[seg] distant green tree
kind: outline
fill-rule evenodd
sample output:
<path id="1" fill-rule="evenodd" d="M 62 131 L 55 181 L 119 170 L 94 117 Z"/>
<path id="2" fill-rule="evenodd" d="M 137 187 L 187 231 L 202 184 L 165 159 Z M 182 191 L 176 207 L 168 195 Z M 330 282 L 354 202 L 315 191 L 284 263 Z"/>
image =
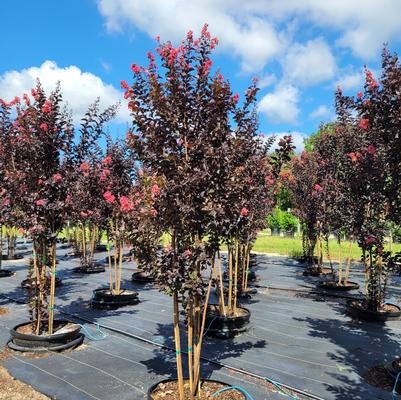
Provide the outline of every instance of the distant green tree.
<path id="1" fill-rule="evenodd" d="M 308 137 L 304 139 L 304 147 L 305 151 L 309 152 L 313 151 L 314 145 L 317 139 L 320 138 L 323 132 L 327 133 L 328 132 L 334 133 L 336 125 L 333 121 L 328 123 L 322 123 L 319 128 L 318 131 L 313 133 Z"/>
<path id="2" fill-rule="evenodd" d="M 293 232 L 296 230 L 298 223 L 298 219 L 290 212 L 281 210 L 279 207 L 276 207 L 270 215 L 268 216 L 267 221 L 268 225 L 271 230 L 275 230 L 289 232 Z"/>

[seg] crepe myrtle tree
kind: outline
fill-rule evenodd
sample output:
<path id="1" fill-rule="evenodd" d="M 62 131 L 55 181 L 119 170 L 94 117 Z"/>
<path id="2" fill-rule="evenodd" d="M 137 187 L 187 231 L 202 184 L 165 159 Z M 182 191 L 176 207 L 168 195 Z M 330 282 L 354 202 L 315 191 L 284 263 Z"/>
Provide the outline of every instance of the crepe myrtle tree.
<path id="1" fill-rule="evenodd" d="M 317 219 L 319 204 L 318 194 L 321 189 L 320 185 L 316 184 L 318 163 L 314 153 L 303 151 L 300 156 L 296 156 L 291 161 L 291 172 L 293 177 L 290 181 L 289 189 L 291 190 L 295 206 L 294 211 L 295 215 L 299 218 L 302 225 L 303 233 L 303 250 L 305 259 L 315 266 L 315 258 L 314 254 L 316 245 L 318 238 L 318 223 Z M 318 269 L 320 270 L 321 266 L 319 262 Z"/>
<path id="2" fill-rule="evenodd" d="M 322 125 L 319 131 L 319 135 L 314 138 L 312 152 L 316 159 L 316 178 L 314 182 L 315 196 L 317 200 L 317 228 L 320 238 L 319 242 L 320 248 L 319 254 L 323 257 L 323 242 L 326 242 L 326 250 L 332 271 L 334 274 L 329 247 L 328 238 L 330 234 L 336 234 L 339 243 L 343 234 L 348 234 L 350 238 L 349 250 L 346 259 L 346 263 L 345 276 L 343 276 L 343 258 L 340 245 L 338 256 L 338 285 L 346 284 L 349 276 L 350 262 L 352 244 L 355 237 L 355 233 L 352 224 L 352 217 L 354 213 L 354 203 L 352 200 L 351 188 L 348 181 L 349 173 L 349 164 L 348 149 L 356 144 L 358 139 L 357 136 L 349 137 L 345 131 L 335 124 L 329 124 L 327 125 Z"/>
<path id="3" fill-rule="evenodd" d="M 24 93 L 21 101 L 18 97 L 12 103 L 13 123 L 9 128 L 10 144 L 5 151 L 11 167 L 8 171 L 6 183 L 3 188 L 3 196 L 6 195 L 12 211 L 16 217 L 17 225 L 23 228 L 33 238 L 33 289 L 30 294 L 30 303 L 32 331 L 37 334 L 42 334 L 47 330 L 49 334 L 53 333 L 56 267 L 56 241 L 58 233 L 62 230 L 69 216 L 70 208 L 70 198 L 74 196 L 71 192 L 69 176 L 71 170 L 74 142 L 74 131 L 70 113 L 63 105 L 61 90 L 59 86 L 47 96 L 39 81 L 29 95 Z M 2 107 L 6 107 L 3 100 Z"/>
<path id="4" fill-rule="evenodd" d="M 70 198 L 71 214 L 69 222 L 72 224 L 74 230 L 75 246 L 81 256 L 81 266 L 83 269 L 92 267 L 95 249 L 98 236 L 98 230 L 105 216 L 106 208 L 105 202 L 97 200 L 103 196 L 103 186 L 102 181 L 104 174 L 104 162 L 94 155 L 91 158 L 74 167 L 73 174 L 74 178 L 71 187 L 74 194 L 74 199 Z"/>
<path id="5" fill-rule="evenodd" d="M 73 149 L 72 168 L 69 176 L 72 192 L 75 193 L 74 199 L 70 198 L 71 216 L 70 222 L 73 224 L 77 251 L 81 254 L 81 264 L 82 268 L 90 267 L 93 263 L 94 251 L 100 234 L 106 211 L 106 204 L 97 200 L 103 195 L 104 183 L 107 178 L 108 171 L 107 167 L 109 163 L 110 157 L 103 158 L 102 151 L 99 145 L 99 138 L 104 135 L 103 128 L 105 123 L 114 117 L 117 109 L 118 105 L 113 106 L 108 108 L 102 112 L 99 111 L 99 100 L 97 100 L 89 109 L 82 122 L 79 132 L 79 138 Z M 89 250 L 87 245 L 89 240 Z"/>
<path id="6" fill-rule="evenodd" d="M 217 226 L 216 237 L 219 231 L 228 248 L 228 293 L 227 308 L 224 304 L 223 290 L 220 286 L 220 311 L 223 315 L 235 316 L 237 309 L 237 289 L 245 291 L 247 286 L 250 252 L 258 231 L 266 227 L 266 215 L 270 213 L 275 203 L 278 177 L 282 166 L 290 160 L 290 155 L 293 150 L 292 139 L 289 135 L 279 140 L 277 149 L 270 155 L 269 151 L 274 141 L 274 136 L 264 140 L 262 135 L 258 135 L 258 125 L 256 109 L 251 107 L 255 103 L 257 90 L 254 83 L 248 90 L 243 107 L 236 110 L 236 118 L 237 126 L 232 135 L 232 145 L 230 154 L 228 174 L 225 180 L 225 193 L 220 199 L 220 205 L 225 211 L 226 218 L 221 226 Z"/>
<path id="7" fill-rule="evenodd" d="M 129 214 L 134 210 L 134 204 L 130 197 L 133 186 L 135 169 L 134 160 L 129 151 L 125 141 L 121 140 L 113 141 L 108 135 L 105 156 L 101 164 L 100 174 L 101 194 L 97 201 L 103 204 L 99 206 L 104 210 L 104 216 L 106 223 L 106 229 L 108 242 L 109 284 L 110 293 L 114 295 L 120 295 L 122 291 L 121 287 L 122 273 L 123 251 L 124 247 L 128 240 L 128 226 Z M 113 244 L 113 254 L 111 254 L 110 245 Z"/>
<path id="8" fill-rule="evenodd" d="M 129 142 L 143 168 L 157 180 L 160 191 L 154 205 L 161 230 L 170 234 L 170 244 L 158 254 L 154 271 L 156 279 L 163 291 L 172 296 L 175 343 L 177 352 L 177 366 L 179 398 L 184 399 L 184 391 L 179 318 L 179 302 L 186 310 L 188 343 L 188 374 L 191 396 L 197 396 L 200 380 L 200 356 L 209 294 L 221 237 L 229 232 L 218 232 L 217 227 L 232 217 L 226 215 L 227 207 L 222 205 L 220 199 L 227 195 L 227 179 L 230 175 L 232 151 L 237 136 L 239 142 L 246 124 L 242 122 L 237 107 L 239 95 L 232 93 L 229 82 L 218 72 L 211 74 L 212 60 L 209 56 L 219 40 L 212 38 L 205 24 L 199 38 L 194 39 L 193 32 L 189 32 L 179 47 L 175 48 L 170 42 L 160 43 L 156 50 L 159 63 L 153 53 L 148 53 L 149 65 L 145 68 L 132 64 L 133 82 L 130 86 L 124 80 L 122 83 L 134 123 Z M 245 109 L 252 108 L 256 87 L 251 85 L 245 96 Z M 240 217 L 242 206 L 235 199 L 236 219 Z"/>
<path id="9" fill-rule="evenodd" d="M 0 102 L 0 269 L 2 268 L 3 248 L 3 226 L 6 225 L 12 216 L 12 210 L 10 206 L 10 195 L 7 189 L 9 177 L 9 170 L 11 166 L 10 160 L 6 158 L 8 157 L 12 140 L 12 126 L 11 107 L 20 99 L 16 99 L 10 104 L 5 102 L 4 100 Z"/>
<path id="10" fill-rule="evenodd" d="M 366 309 L 373 311 L 380 311 L 384 308 L 386 282 L 394 261 L 390 254 L 384 251 L 384 239 L 388 221 L 398 222 L 400 213 L 399 190 L 400 179 L 399 174 L 401 140 L 399 137 L 401 96 L 398 88 L 401 81 L 401 69 L 397 55 L 391 55 L 385 46 L 382 57 L 382 72 L 380 78 L 377 82 L 370 70 L 365 70 L 365 82 L 363 92 L 358 92 L 356 98 L 344 96 L 339 88 L 336 94 L 336 104 L 338 120 L 341 124 L 340 128 L 353 140 L 357 139 L 347 153 L 349 170 L 348 180 L 351 190 L 352 200 L 355 206 L 353 219 L 354 229 L 358 234 L 358 243 L 362 250 L 366 273 Z"/>
<path id="11" fill-rule="evenodd" d="M 137 169 L 135 175 L 135 180 L 129 197 L 134 209 L 129 214 L 127 222 L 128 238 L 129 242 L 132 247 L 132 253 L 140 270 L 151 275 L 153 275 L 157 259 L 158 252 L 160 251 L 160 243 L 162 235 L 162 227 L 159 221 L 156 209 L 154 208 L 155 202 L 161 191 L 159 186 L 160 182 L 153 176 L 141 169 Z"/>

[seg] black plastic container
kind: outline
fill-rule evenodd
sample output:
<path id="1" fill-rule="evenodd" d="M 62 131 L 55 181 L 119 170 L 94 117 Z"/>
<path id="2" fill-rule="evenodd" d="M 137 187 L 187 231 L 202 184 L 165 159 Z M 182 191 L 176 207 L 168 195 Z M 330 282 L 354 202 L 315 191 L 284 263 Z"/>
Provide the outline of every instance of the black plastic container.
<path id="1" fill-rule="evenodd" d="M 10 276 L 14 275 L 14 272 L 10 270 L 6 269 L 0 269 L 0 278 L 10 277 Z"/>
<path id="2" fill-rule="evenodd" d="M 241 307 L 237 307 L 238 310 L 244 311 L 244 315 L 229 317 L 220 316 L 219 312 L 218 305 L 209 305 L 207 311 L 206 315 L 205 328 L 205 335 L 212 336 L 223 339 L 231 338 L 239 334 L 245 332 L 249 328 L 249 324 L 251 313 L 248 309 Z"/>
<path id="3" fill-rule="evenodd" d="M 81 344 L 84 340 L 84 336 L 80 331 L 81 327 L 76 324 L 72 324 L 70 329 L 65 332 L 56 332 L 71 322 L 64 320 L 54 320 L 54 328 L 57 330 L 51 335 L 43 335 L 29 334 L 17 332 L 18 328 L 31 323 L 27 322 L 18 325 L 9 331 L 11 336 L 7 346 L 16 351 L 29 352 L 34 352 L 61 351 L 73 348 Z"/>
<path id="4" fill-rule="evenodd" d="M 327 280 L 329 281 L 323 281 L 319 282 L 318 287 L 325 290 L 334 291 L 343 291 L 358 290 L 360 285 L 354 282 L 348 281 L 347 280 L 347 284 L 337 285 L 337 281 L 331 280 Z M 342 283 L 344 283 L 344 280 L 342 280 Z"/>
<path id="5" fill-rule="evenodd" d="M 118 295 L 110 293 L 110 289 L 97 289 L 93 291 L 93 296 L 91 302 L 92 307 L 100 309 L 116 309 L 122 307 L 139 303 L 138 292 L 133 291 L 129 290 L 124 290 Z"/>
<path id="6" fill-rule="evenodd" d="M 384 322 L 390 320 L 399 320 L 401 315 L 401 309 L 398 305 L 390 304 L 394 306 L 399 309 L 396 312 L 392 311 L 374 312 L 376 311 L 367 310 L 363 305 L 363 301 L 357 300 L 352 299 L 347 301 L 346 306 L 346 310 L 348 314 L 359 319 L 367 321 L 378 322 Z"/>

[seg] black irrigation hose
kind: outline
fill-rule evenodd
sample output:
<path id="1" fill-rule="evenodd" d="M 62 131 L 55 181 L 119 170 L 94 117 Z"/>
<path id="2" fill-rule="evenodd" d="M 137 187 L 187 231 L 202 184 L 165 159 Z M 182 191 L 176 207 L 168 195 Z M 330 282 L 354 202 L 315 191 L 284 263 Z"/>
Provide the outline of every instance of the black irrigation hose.
<path id="1" fill-rule="evenodd" d="M 171 351 L 175 353 L 176 351 L 175 349 L 169 346 L 155 342 L 137 335 L 112 327 L 103 324 L 99 324 L 87 318 L 77 315 L 69 313 L 65 311 L 59 310 L 61 313 L 69 316 L 83 321 L 92 324 L 96 324 L 103 328 L 122 335 L 144 342 L 163 349 Z M 251 377 L 261 380 L 265 382 L 270 380 L 263 376 L 238 368 L 225 364 L 221 362 L 209 359 L 207 357 L 201 356 L 202 360 L 220 367 Z M 324 398 L 308 393 L 300 389 L 295 388 L 289 385 L 279 382 L 275 380 L 275 382 L 284 388 L 298 394 L 313 400 L 325 400 Z M 5 295 L 0 294 L 0 296 L 4 297 L 14 302 L 21 304 L 25 304 L 27 303 L 21 300 L 17 300 Z M 182 351 L 183 354 L 187 354 L 188 352 Z"/>

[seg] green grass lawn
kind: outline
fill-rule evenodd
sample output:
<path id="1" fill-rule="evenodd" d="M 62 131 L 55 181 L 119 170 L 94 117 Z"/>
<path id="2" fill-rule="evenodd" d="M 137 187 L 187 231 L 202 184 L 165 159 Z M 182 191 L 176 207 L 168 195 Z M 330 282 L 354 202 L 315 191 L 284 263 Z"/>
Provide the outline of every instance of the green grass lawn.
<path id="1" fill-rule="evenodd" d="M 265 253 L 274 253 L 282 255 L 293 255 L 302 254 L 302 242 L 301 238 L 295 238 L 272 236 L 261 234 L 257 239 L 253 248 L 254 251 Z M 339 245 L 335 239 L 331 239 L 329 242 L 330 253 L 333 260 L 338 259 Z M 357 244 L 353 243 L 351 250 L 351 259 L 356 260 L 360 260 L 361 256 L 361 252 Z M 341 244 L 341 251 L 343 259 L 348 255 L 350 241 L 343 241 Z M 397 243 L 393 245 L 393 251 L 401 251 L 401 244 Z M 388 244 L 385 249 L 389 249 Z"/>

